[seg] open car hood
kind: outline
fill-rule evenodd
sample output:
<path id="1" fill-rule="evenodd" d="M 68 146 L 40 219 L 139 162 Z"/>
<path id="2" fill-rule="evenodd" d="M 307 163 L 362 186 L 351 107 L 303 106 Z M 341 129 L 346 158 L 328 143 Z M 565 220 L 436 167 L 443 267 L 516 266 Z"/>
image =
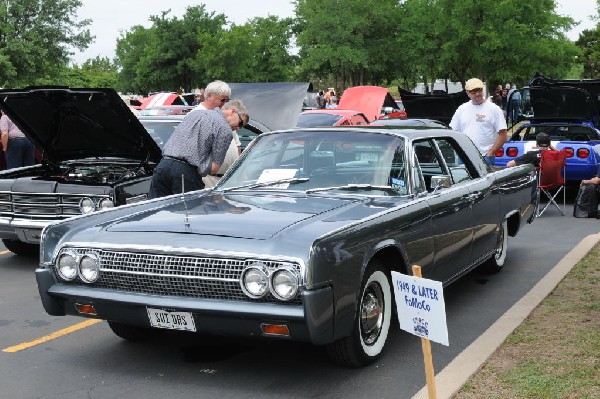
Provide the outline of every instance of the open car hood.
<path id="1" fill-rule="evenodd" d="M 369 122 L 374 121 L 381 113 L 383 107 L 390 107 L 398 109 L 396 102 L 390 94 L 387 88 L 375 86 L 358 86 L 345 89 L 338 105 L 338 109 L 357 111 L 363 113 L 367 118 Z"/>
<path id="2" fill-rule="evenodd" d="M 232 91 L 231 100 L 241 100 L 247 108 L 251 118 L 259 122 L 271 130 L 281 130 L 295 127 L 305 98 L 308 91 L 312 90 L 312 84 L 305 82 L 273 82 L 269 83 L 228 83 Z"/>
<path id="3" fill-rule="evenodd" d="M 399 87 L 399 92 L 406 111 L 409 118 L 426 118 L 440 121 L 448 125 L 458 107 L 469 100 L 467 93 L 464 90 L 458 93 L 444 94 L 423 94 L 413 93 Z"/>
<path id="4" fill-rule="evenodd" d="M 598 111 L 600 108 L 600 79 L 579 80 L 567 79 L 560 80 L 545 77 L 537 72 L 529 82 L 529 90 L 531 105 L 535 121 L 545 120 L 550 121 L 562 120 L 573 121 L 582 121 L 593 122 L 597 127 L 599 116 Z"/>
<path id="5" fill-rule="evenodd" d="M 136 117 L 115 90 L 106 88 L 95 89 L 50 86 L 0 90 L 0 107 L 43 154 L 45 160 L 56 162 L 93 157 L 120 157 L 158 162 L 161 157 L 161 150 Z"/>

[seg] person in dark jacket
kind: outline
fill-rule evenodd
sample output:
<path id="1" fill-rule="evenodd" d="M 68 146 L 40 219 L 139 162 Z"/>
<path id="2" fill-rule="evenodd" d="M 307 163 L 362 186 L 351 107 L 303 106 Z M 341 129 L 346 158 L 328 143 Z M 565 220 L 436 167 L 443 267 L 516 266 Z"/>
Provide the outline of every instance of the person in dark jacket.
<path id="1" fill-rule="evenodd" d="M 541 151 L 549 149 L 553 149 L 551 144 L 550 137 L 548 134 L 542 132 L 536 135 L 536 145 L 539 150 L 533 150 L 526 153 L 508 162 L 507 166 L 511 167 L 525 164 L 530 163 L 537 167 L 539 166 L 540 160 L 541 154 L 540 156 Z"/>

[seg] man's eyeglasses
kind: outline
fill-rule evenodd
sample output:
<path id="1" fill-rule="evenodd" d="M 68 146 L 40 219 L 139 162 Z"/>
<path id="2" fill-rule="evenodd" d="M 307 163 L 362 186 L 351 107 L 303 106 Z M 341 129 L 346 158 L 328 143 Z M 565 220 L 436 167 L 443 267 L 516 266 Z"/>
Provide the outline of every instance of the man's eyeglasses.
<path id="1" fill-rule="evenodd" d="M 239 119 L 238 128 L 241 129 L 243 128 L 244 124 L 244 122 L 238 111 L 236 109 L 236 114 L 237 114 Z"/>
<path id="2" fill-rule="evenodd" d="M 475 94 L 479 92 L 482 92 L 483 89 L 481 88 L 474 88 L 476 89 L 468 90 L 468 93 L 473 94 Z"/>
<path id="3" fill-rule="evenodd" d="M 225 97 L 223 99 L 222 97 L 219 101 L 223 104 L 227 103 L 229 100 L 229 98 Z"/>

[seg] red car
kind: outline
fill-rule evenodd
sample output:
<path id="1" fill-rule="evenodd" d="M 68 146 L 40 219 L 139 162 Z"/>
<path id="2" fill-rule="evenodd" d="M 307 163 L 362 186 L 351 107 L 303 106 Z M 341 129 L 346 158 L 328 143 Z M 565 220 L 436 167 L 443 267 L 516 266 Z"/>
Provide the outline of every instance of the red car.
<path id="1" fill-rule="evenodd" d="M 351 110 L 339 109 L 320 109 L 303 111 L 300 115 L 297 123 L 297 127 L 337 126 L 358 125 L 366 125 L 370 122 L 363 113 Z"/>
<path id="2" fill-rule="evenodd" d="M 365 125 L 375 120 L 386 116 L 383 110 L 389 108 L 388 118 L 389 115 L 400 111 L 395 101 L 386 88 L 375 86 L 356 86 L 345 90 L 336 109 L 327 109 L 311 110 L 302 112 L 298 121 L 297 127 L 333 126 L 352 125 Z"/>
<path id="3" fill-rule="evenodd" d="M 155 93 L 144 99 L 139 107 L 135 107 L 138 109 L 144 109 L 154 107 L 176 105 L 188 105 L 183 97 L 176 93 L 160 92 L 162 93 Z"/>

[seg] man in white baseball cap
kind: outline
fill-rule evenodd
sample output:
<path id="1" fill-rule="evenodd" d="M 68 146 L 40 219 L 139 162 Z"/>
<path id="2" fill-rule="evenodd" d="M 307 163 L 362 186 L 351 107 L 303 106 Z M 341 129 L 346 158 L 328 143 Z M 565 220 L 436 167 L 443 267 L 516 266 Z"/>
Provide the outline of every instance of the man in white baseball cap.
<path id="1" fill-rule="evenodd" d="M 462 132 L 469 136 L 478 148 L 488 164 L 493 165 L 496 151 L 499 150 L 507 139 L 507 127 L 502 109 L 492 102 L 485 99 L 483 95 L 484 84 L 480 79 L 472 78 L 465 83 L 465 89 L 470 100 L 458 107 L 450 123 L 450 127 L 454 130 Z"/>

